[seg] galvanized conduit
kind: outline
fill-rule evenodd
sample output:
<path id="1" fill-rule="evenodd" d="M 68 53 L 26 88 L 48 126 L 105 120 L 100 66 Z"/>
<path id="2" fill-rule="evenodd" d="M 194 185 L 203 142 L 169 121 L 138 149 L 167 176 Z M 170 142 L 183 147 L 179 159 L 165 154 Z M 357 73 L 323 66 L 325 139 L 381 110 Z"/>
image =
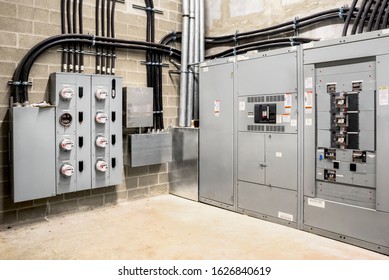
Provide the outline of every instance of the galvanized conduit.
<path id="1" fill-rule="evenodd" d="M 189 0 L 182 0 L 182 14 L 183 20 L 182 31 L 181 54 L 181 65 L 180 88 L 180 96 L 179 119 L 179 127 L 185 127 L 187 122 L 186 123 L 187 112 L 186 114 L 187 102 L 187 94 L 188 72 L 188 51 L 189 43 Z"/>

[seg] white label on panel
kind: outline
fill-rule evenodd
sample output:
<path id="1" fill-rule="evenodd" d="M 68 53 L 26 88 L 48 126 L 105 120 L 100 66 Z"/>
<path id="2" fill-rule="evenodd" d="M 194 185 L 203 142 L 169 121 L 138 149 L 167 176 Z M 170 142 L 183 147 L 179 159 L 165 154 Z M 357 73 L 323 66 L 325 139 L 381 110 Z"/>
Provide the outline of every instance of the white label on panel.
<path id="1" fill-rule="evenodd" d="M 313 109 L 307 109 L 305 110 L 306 114 L 312 114 L 313 113 Z"/>
<path id="2" fill-rule="evenodd" d="M 313 91 L 306 91 L 305 94 L 304 102 L 305 104 L 306 114 L 308 109 L 312 109 L 313 107 Z"/>
<path id="3" fill-rule="evenodd" d="M 276 152 L 276 157 L 278 158 L 282 158 L 283 154 L 280 152 Z"/>
<path id="4" fill-rule="evenodd" d="M 239 110 L 241 111 L 245 111 L 246 107 L 245 106 L 245 102 L 243 101 L 244 102 L 239 102 Z"/>
<path id="5" fill-rule="evenodd" d="M 288 94 L 290 93 L 286 94 L 285 95 L 285 103 L 284 107 L 287 108 L 291 108 L 292 106 L 292 94 Z"/>
<path id="6" fill-rule="evenodd" d="M 291 122 L 291 126 L 293 127 L 297 127 L 297 120 L 296 119 L 292 119 Z"/>
<path id="7" fill-rule="evenodd" d="M 277 115 L 277 121 L 276 119 L 277 123 L 277 124 L 281 124 L 282 122 L 282 115 Z"/>
<path id="8" fill-rule="evenodd" d="M 283 123 L 290 123 L 291 122 L 291 118 L 289 114 L 284 114 L 283 113 L 282 118 Z"/>
<path id="9" fill-rule="evenodd" d="M 383 106 L 388 105 L 389 105 L 389 90 L 388 86 L 382 86 L 384 87 L 379 87 L 379 105 Z"/>
<path id="10" fill-rule="evenodd" d="M 311 77 L 309 77 L 305 79 L 305 87 L 306 89 L 310 89 L 313 88 L 313 78 Z"/>
<path id="11" fill-rule="evenodd" d="M 293 222 L 293 215 L 281 212 L 278 212 L 278 218 Z"/>
<path id="12" fill-rule="evenodd" d="M 209 70 L 209 68 L 208 67 L 204 67 L 203 70 L 203 72 L 208 72 Z"/>
<path id="13" fill-rule="evenodd" d="M 215 100 L 214 103 L 214 113 L 216 117 L 219 117 L 220 115 L 220 100 Z"/>
<path id="14" fill-rule="evenodd" d="M 325 201 L 324 201 L 320 199 L 312 198 L 308 198 L 308 205 L 321 208 L 325 208 Z"/>
<path id="15" fill-rule="evenodd" d="M 306 127 L 307 126 L 312 126 L 313 123 L 312 119 L 309 118 L 305 120 Z"/>
<path id="16" fill-rule="evenodd" d="M 291 108 L 285 108 L 285 114 L 291 114 L 292 110 Z"/>

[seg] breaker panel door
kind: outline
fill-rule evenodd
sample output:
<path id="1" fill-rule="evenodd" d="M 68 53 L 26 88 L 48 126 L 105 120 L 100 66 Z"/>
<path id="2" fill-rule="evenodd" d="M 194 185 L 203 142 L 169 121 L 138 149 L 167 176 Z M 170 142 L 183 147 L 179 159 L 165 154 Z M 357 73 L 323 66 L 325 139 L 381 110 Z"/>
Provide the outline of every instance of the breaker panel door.
<path id="1" fill-rule="evenodd" d="M 204 68 L 201 69 L 200 79 L 202 80 L 200 90 L 200 120 L 201 124 L 200 133 L 200 199 L 207 199 L 229 205 L 233 205 L 233 85 L 233 64 L 228 63 Z"/>
<path id="2" fill-rule="evenodd" d="M 240 132 L 238 136 L 238 180 L 260 184 L 265 184 L 265 171 L 267 165 L 265 159 L 265 134 L 260 134 Z"/>
<path id="3" fill-rule="evenodd" d="M 297 190 L 297 135 L 277 134 L 273 134 L 269 135 L 266 135 L 266 162 L 267 166 L 266 171 L 266 185 L 293 190 Z"/>

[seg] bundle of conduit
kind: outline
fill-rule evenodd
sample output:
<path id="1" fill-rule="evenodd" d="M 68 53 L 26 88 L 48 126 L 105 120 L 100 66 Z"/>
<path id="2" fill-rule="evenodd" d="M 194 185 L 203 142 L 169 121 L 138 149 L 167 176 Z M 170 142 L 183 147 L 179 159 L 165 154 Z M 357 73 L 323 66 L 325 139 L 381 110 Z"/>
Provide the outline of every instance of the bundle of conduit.
<path id="1" fill-rule="evenodd" d="M 154 124 L 153 128 L 156 132 L 164 129 L 163 115 L 162 80 L 162 69 L 163 65 L 162 60 L 162 56 L 156 52 L 147 51 L 146 54 L 147 86 L 153 88 L 153 112 L 153 124 Z M 155 42 L 155 12 L 153 0 L 145 0 L 147 20 L 146 41 L 153 43 Z"/>
<path id="2" fill-rule="evenodd" d="M 37 58 L 46 51 L 55 47 L 61 46 L 62 56 L 61 68 L 63 72 L 84 72 L 84 62 L 85 48 L 95 49 L 96 59 L 96 74 L 115 74 L 116 48 L 143 51 L 154 55 L 158 61 L 162 62 L 162 54 L 173 59 L 180 59 L 181 55 L 180 51 L 172 47 L 151 42 L 145 42 L 129 40 L 116 39 L 114 26 L 115 18 L 115 0 L 100 1 L 96 0 L 96 35 L 89 35 L 83 34 L 83 1 L 71 0 L 61 0 L 61 28 L 62 34 L 50 37 L 42 41 L 30 49 L 17 66 L 13 76 L 12 89 L 12 98 L 14 106 L 29 106 L 28 90 L 30 85 L 29 80 L 29 75 L 32 67 Z M 77 11 L 78 17 L 79 33 L 77 33 Z M 162 88 L 161 81 L 163 80 L 159 78 L 160 88 Z M 100 25 L 102 36 L 99 36 Z M 162 100 L 162 90 L 160 98 Z M 101 22 L 99 16 L 101 13 Z M 104 19 L 107 14 L 107 20 Z"/>

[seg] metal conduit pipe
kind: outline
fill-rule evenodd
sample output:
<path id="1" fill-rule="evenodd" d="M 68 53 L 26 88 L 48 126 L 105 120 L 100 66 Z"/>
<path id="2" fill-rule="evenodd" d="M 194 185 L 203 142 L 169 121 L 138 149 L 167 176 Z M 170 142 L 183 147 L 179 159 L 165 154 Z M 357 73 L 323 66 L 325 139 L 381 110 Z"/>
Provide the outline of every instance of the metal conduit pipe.
<path id="1" fill-rule="evenodd" d="M 82 34 L 83 34 L 83 0 L 80 0 L 79 5 L 79 33 Z M 79 72 L 82 73 L 84 72 L 84 49 L 82 44 L 80 47 L 80 65 Z"/>
<path id="2" fill-rule="evenodd" d="M 195 4 L 195 22 L 194 45 L 194 64 L 192 69 L 194 70 L 194 77 L 193 98 L 193 119 L 198 121 L 199 117 L 199 73 L 200 51 L 200 0 L 194 0 Z"/>
<path id="3" fill-rule="evenodd" d="M 188 64 L 188 73 L 187 96 L 187 111 L 186 126 L 189 127 L 191 126 L 191 122 L 193 118 L 193 107 L 194 97 L 193 93 L 194 85 L 194 73 L 193 68 L 194 60 L 194 50 L 195 44 L 194 40 L 195 24 L 195 0 L 190 0 L 190 6 L 189 29 L 189 41 Z"/>
<path id="4" fill-rule="evenodd" d="M 199 0 L 199 4 L 200 24 L 200 32 L 199 36 L 200 42 L 199 41 L 200 48 L 199 52 L 200 58 L 200 62 L 204 61 L 205 57 L 205 11 L 204 0 Z"/>
<path id="5" fill-rule="evenodd" d="M 79 70 L 78 49 L 78 48 L 77 44 L 74 44 L 73 54 L 74 58 L 73 65 L 73 70 L 74 72 L 78 72 Z M 76 34 L 77 32 L 77 0 L 73 0 L 73 33 Z"/>
<path id="6" fill-rule="evenodd" d="M 179 127 L 186 127 L 186 112 L 187 94 L 188 72 L 188 58 L 189 36 L 189 0 L 182 0 L 182 15 L 183 19 L 182 28 L 181 56 L 181 64 L 180 87 L 180 97 L 179 118 Z"/>

